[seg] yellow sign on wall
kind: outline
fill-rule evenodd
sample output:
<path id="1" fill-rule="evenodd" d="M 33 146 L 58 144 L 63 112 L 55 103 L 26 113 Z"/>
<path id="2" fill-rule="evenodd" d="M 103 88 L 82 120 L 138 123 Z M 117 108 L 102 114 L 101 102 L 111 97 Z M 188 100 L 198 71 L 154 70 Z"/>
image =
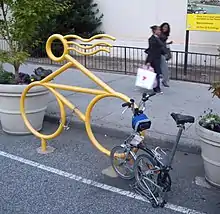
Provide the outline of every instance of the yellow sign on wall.
<path id="1" fill-rule="evenodd" d="M 202 1 L 196 0 L 188 0 L 187 20 L 187 30 L 192 31 L 211 31 L 220 32 L 220 2 L 218 1 L 214 1 L 206 0 Z"/>

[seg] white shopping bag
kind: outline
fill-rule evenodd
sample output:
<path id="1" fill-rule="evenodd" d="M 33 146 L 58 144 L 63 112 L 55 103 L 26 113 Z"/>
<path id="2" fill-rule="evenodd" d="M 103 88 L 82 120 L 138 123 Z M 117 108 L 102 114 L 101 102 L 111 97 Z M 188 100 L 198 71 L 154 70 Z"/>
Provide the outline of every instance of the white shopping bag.
<path id="1" fill-rule="evenodd" d="M 153 69 L 154 68 L 149 67 L 145 67 L 143 68 L 139 68 L 137 73 L 136 80 L 135 86 L 136 85 L 138 87 L 144 88 L 150 90 L 154 88 L 155 87 L 156 79 L 156 74 Z"/>

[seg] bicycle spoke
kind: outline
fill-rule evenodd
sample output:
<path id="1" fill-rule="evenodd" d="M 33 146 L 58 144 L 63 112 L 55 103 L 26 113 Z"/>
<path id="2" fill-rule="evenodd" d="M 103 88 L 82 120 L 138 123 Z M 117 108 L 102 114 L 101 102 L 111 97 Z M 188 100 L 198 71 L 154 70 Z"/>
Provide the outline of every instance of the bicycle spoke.
<path id="1" fill-rule="evenodd" d="M 145 177 L 142 179 L 146 180 L 152 184 L 156 187 L 160 189 L 162 187 L 159 186 L 154 182 L 150 179 L 146 177 Z M 146 182 L 144 181 L 143 181 L 144 183 Z M 146 185 L 147 185 L 147 184 L 146 183 Z"/>
<path id="2" fill-rule="evenodd" d="M 112 165 L 114 169 L 119 176 L 124 179 L 132 179 L 134 176 L 133 167 L 134 169 L 134 158 L 130 153 L 130 152 L 129 148 L 121 147 L 122 146 L 117 146 L 112 149 L 111 155 Z M 120 155 L 115 155 L 118 154 Z"/>

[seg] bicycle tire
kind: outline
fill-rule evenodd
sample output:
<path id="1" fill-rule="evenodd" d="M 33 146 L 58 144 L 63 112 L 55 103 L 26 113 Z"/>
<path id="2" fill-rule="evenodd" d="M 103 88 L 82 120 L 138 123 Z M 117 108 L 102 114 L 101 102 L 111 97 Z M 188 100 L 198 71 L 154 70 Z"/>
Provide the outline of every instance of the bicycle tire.
<path id="1" fill-rule="evenodd" d="M 146 194 L 145 196 L 149 199 L 153 199 L 153 197 L 150 193 L 147 187 L 146 188 L 145 180 L 143 183 L 143 178 L 141 177 L 143 173 L 143 172 L 139 171 L 141 170 L 139 166 L 142 160 L 148 160 L 148 163 L 146 165 L 149 169 L 150 170 L 149 166 L 151 166 L 153 168 L 157 165 L 156 161 L 154 159 L 151 155 L 147 154 L 142 154 L 138 156 L 135 162 L 134 169 L 134 173 L 136 181 L 137 184 L 139 188 L 141 188 L 144 193 Z M 158 191 L 158 188 L 156 186 L 149 182 L 150 185 L 147 185 L 150 189 L 153 194 L 156 195 L 157 195 Z M 152 175 L 155 175 L 155 178 L 154 183 L 157 184 L 158 174 L 157 175 L 156 172 Z"/>
<path id="2" fill-rule="evenodd" d="M 111 164 L 114 170 L 120 178 L 127 180 L 130 180 L 134 178 L 134 166 L 135 160 L 134 158 L 130 153 L 129 151 L 129 164 L 128 166 L 126 159 L 125 165 L 127 167 L 122 167 L 125 169 L 129 169 L 129 173 L 127 174 L 124 173 L 120 171 L 117 167 L 115 163 L 115 158 L 117 157 L 116 154 L 120 154 L 120 153 L 122 154 L 126 152 L 126 148 L 119 146 L 114 147 L 111 151 L 110 157 L 111 161 Z M 121 151 L 123 152 L 118 152 Z"/>

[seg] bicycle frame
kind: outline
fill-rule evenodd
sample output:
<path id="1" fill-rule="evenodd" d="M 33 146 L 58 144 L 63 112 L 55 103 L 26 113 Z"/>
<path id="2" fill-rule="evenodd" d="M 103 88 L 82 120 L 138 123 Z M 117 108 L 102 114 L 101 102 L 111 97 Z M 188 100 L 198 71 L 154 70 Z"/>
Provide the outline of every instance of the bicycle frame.
<path id="1" fill-rule="evenodd" d="M 150 170 L 149 173 L 154 173 L 155 171 L 159 171 L 163 173 L 165 173 L 163 179 L 166 179 L 166 176 L 169 176 L 169 171 L 170 171 L 173 160 L 174 157 L 177 149 L 177 147 L 179 143 L 182 133 L 185 128 L 185 125 L 178 125 L 179 128 L 176 139 L 176 142 L 173 147 L 171 153 L 169 157 L 169 161 L 167 166 L 162 166 L 160 163 L 155 157 L 151 150 L 147 149 L 142 149 L 146 152 L 157 162 L 157 167 L 154 167 L 156 168 Z M 162 190 L 163 188 L 157 184 L 155 183 L 150 179 L 146 177 L 143 178 L 147 180 L 147 181 L 151 183 L 156 187 L 162 192 L 163 192 Z M 148 188 L 149 188 L 147 184 L 144 181 L 144 185 Z M 155 197 L 153 196 L 155 200 L 156 201 L 157 201 Z"/>
<path id="2" fill-rule="evenodd" d="M 173 147 L 169 156 L 169 160 L 167 165 L 166 166 L 162 166 L 160 170 L 165 172 L 169 172 L 170 169 L 172 169 L 172 164 L 174 157 L 176 153 L 179 142 L 182 135 L 183 130 L 185 129 L 185 125 L 178 125 L 179 129 L 176 137 L 176 141 L 174 145 L 173 146 Z M 159 166 L 161 165 L 159 161 L 157 161 Z"/>
<path id="3" fill-rule="evenodd" d="M 168 166 L 168 168 L 171 168 L 172 163 L 177 149 L 177 147 L 179 143 L 180 139 L 182 135 L 183 130 L 185 130 L 185 125 L 180 125 L 178 126 L 179 128 L 176 139 L 176 141 L 173 147 L 171 152 L 169 161 Z"/>
<path id="4" fill-rule="evenodd" d="M 137 134 L 135 131 L 134 133 L 133 133 L 128 137 L 127 138 L 124 142 L 124 146 L 128 148 L 129 147 L 127 145 L 128 143 L 130 147 L 130 151 L 129 151 L 133 158 L 136 160 L 137 157 L 136 154 L 139 149 L 147 153 L 153 157 L 154 157 L 154 155 L 151 150 L 146 147 L 141 143 L 136 147 L 130 144 L 129 143 L 129 141 L 131 141 L 134 135 Z M 139 134 L 143 136 L 144 134 L 145 133 L 137 133 Z M 123 143 L 121 146 L 123 147 Z"/>

